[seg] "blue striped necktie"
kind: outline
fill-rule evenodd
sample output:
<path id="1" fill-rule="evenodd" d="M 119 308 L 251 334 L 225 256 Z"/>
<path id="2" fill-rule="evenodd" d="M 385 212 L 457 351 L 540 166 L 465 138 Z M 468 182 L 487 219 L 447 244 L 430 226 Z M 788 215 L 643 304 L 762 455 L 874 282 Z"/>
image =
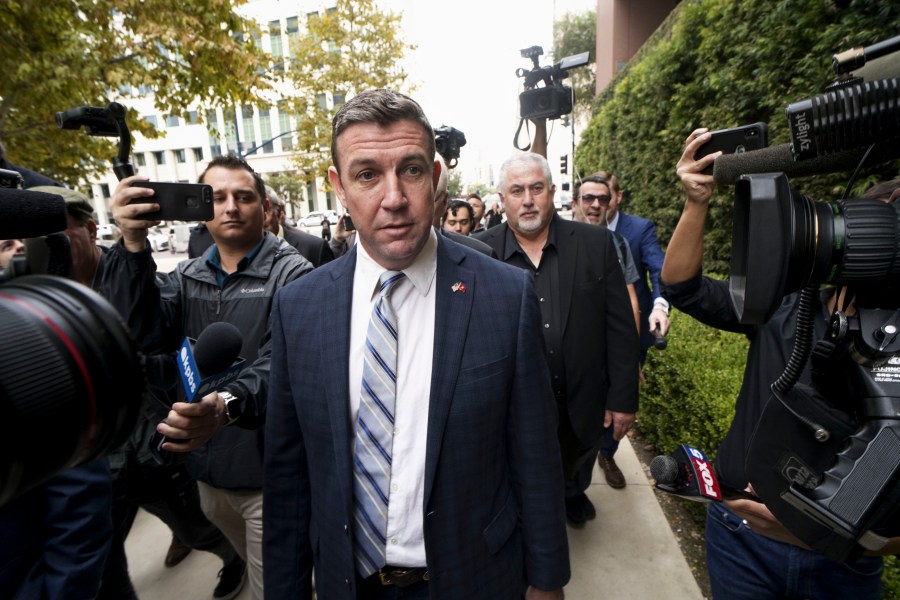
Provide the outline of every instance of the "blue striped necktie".
<path id="1" fill-rule="evenodd" d="M 379 279 L 379 297 L 372 312 L 367 330 L 360 403 L 358 413 L 354 454 L 354 511 L 355 555 L 358 572 L 364 577 L 368 577 L 386 564 L 386 537 L 396 390 L 398 333 L 396 315 L 390 303 L 390 294 L 395 283 L 404 277 L 403 272 L 385 271 Z"/>

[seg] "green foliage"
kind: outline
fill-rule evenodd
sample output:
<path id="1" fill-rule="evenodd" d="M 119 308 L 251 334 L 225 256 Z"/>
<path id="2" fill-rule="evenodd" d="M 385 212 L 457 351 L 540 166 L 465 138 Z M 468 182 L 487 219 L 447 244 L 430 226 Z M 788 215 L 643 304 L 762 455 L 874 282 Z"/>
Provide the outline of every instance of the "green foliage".
<path id="1" fill-rule="evenodd" d="M 11 0 L 0 11 L 0 125 L 0 134 L 10 161 L 35 170 L 74 186 L 106 166 L 115 152 L 112 142 L 56 128 L 54 113 L 82 105 L 104 106 L 116 97 L 126 105 L 139 86 L 146 86 L 155 93 L 156 104 L 163 113 L 185 117 L 190 102 L 199 101 L 204 108 L 240 103 L 266 104 L 261 95 L 271 87 L 272 80 L 263 68 L 265 55 L 252 43 L 253 24 L 239 16 L 233 9 L 241 0 L 72 0 L 65 2 L 40 2 L 33 0 Z M 151 138 L 158 134 L 132 110 L 127 118 L 132 129 Z"/>
<path id="2" fill-rule="evenodd" d="M 641 389 L 640 409 L 637 422 L 641 432 L 663 452 L 669 453 L 681 444 L 689 444 L 713 456 L 729 427 L 734 414 L 734 404 L 741 385 L 748 344 L 744 336 L 711 328 L 674 309 L 671 316 L 673 334 L 665 351 L 661 352 L 651 349 L 648 353 L 644 371 L 647 382 Z"/>
<path id="3" fill-rule="evenodd" d="M 264 176 L 266 184 L 270 185 L 284 202 L 298 209 L 304 200 L 306 187 L 306 177 L 302 171 L 283 171 L 285 172 L 268 173 Z"/>
<path id="4" fill-rule="evenodd" d="M 885 39 L 900 27 L 900 4 L 855 0 L 846 8 L 838 8 L 837 3 L 820 0 L 773 2 L 769 0 L 697 0 L 681 3 L 665 24 L 599 98 L 595 115 L 582 137 L 577 158 L 577 171 L 589 173 L 602 168 L 616 173 L 626 192 L 626 210 L 655 220 L 661 241 L 667 242 L 680 214 L 683 193 L 674 170 L 689 132 L 699 126 L 720 129 L 758 121 L 768 122 L 771 146 L 790 141 L 784 109 L 793 102 L 815 95 L 833 78 L 830 64 L 833 53 Z M 730 255 L 732 189 L 720 188 L 712 202 L 706 239 L 705 270 L 726 273 Z M 818 200 L 834 199 L 842 190 L 849 173 L 838 173 L 791 181 L 795 190 Z M 900 162 L 863 169 L 857 194 L 869 183 L 896 177 Z"/>
<path id="5" fill-rule="evenodd" d="M 407 49 L 413 49 L 399 37 L 400 16 L 390 11 L 382 11 L 373 0 L 337 0 L 334 9 L 308 20 L 306 34 L 293 40 L 291 46 L 293 59 L 289 62 L 288 74 L 294 83 L 294 87 L 305 92 L 287 101 L 298 119 L 298 146 L 293 158 L 298 168 L 324 179 L 328 186 L 327 170 L 330 164 L 331 121 L 340 104 L 334 105 L 323 99 L 338 92 L 348 99 L 367 89 L 382 88 L 399 89 L 408 76 L 399 65 L 399 60 Z"/>
<path id="6" fill-rule="evenodd" d="M 569 70 L 570 85 L 575 89 L 575 108 L 576 115 L 588 115 L 592 107 L 596 85 L 596 11 L 589 11 L 580 14 L 566 13 L 563 18 L 554 23 L 554 38 L 552 56 L 555 63 L 566 57 L 582 53 L 586 51 L 590 52 L 589 65 Z"/>
<path id="7" fill-rule="evenodd" d="M 463 185 L 461 173 L 455 169 L 451 169 L 448 173 L 448 192 L 449 198 L 453 198 L 461 196 L 463 191 Z"/>
<path id="8" fill-rule="evenodd" d="M 900 600 L 900 559 L 896 556 L 890 556 L 885 558 L 884 563 L 884 571 L 882 577 L 883 588 L 882 593 L 883 600 Z"/>

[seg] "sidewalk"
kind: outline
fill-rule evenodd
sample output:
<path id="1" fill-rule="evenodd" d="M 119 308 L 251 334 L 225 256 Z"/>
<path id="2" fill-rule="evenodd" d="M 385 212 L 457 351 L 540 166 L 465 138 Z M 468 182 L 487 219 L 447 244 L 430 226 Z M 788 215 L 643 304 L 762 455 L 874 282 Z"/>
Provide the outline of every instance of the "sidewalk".
<path id="1" fill-rule="evenodd" d="M 702 595 L 681 552 L 630 443 L 622 443 L 615 459 L 629 482 L 624 490 L 611 490 L 595 466 L 593 483 L 587 493 L 597 509 L 598 517 L 579 530 L 568 528 L 572 577 L 565 590 L 567 600 L 592 600 L 604 598 L 650 599 L 664 597 L 670 600 L 702 600 Z M 210 598 L 222 563 L 212 554 L 194 551 L 178 566 L 168 569 L 162 565 L 171 537 L 168 529 L 156 518 L 141 510 L 126 544 L 132 580 L 140 598 L 144 600 L 197 600 Z M 236 600 L 250 600 L 249 591 L 245 588 Z"/>

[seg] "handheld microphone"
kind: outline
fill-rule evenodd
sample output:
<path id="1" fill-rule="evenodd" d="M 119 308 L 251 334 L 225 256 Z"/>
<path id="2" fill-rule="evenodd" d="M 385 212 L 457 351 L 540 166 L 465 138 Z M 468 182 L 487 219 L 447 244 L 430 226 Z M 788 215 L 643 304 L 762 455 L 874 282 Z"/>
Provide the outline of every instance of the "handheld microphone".
<path id="1" fill-rule="evenodd" d="M 653 346 L 658 350 L 663 350 L 667 348 L 667 341 L 666 337 L 662 334 L 659 328 L 654 328 L 651 333 L 652 333 L 654 337 L 654 341 Z"/>
<path id="2" fill-rule="evenodd" d="M 236 379 L 244 366 L 245 360 L 239 357 L 243 341 L 240 331 L 231 323 L 217 322 L 210 325 L 200 333 L 196 341 L 186 338 L 176 356 L 176 360 L 186 396 L 185 402 L 192 403 Z M 165 450 L 161 446 L 170 439 L 155 431 L 149 442 L 151 452 L 158 464 L 169 465 L 178 464 L 186 459 L 186 455 Z"/>
<path id="3" fill-rule="evenodd" d="M 0 239 L 17 239 L 34 238 L 65 230 L 68 225 L 68 219 L 65 201 L 61 195 L 10 188 L 0 188 Z"/>
<path id="4" fill-rule="evenodd" d="M 190 338 L 185 339 L 177 355 L 179 369 L 186 396 L 186 402 L 191 403 L 236 379 L 246 362 L 239 355 L 243 342 L 241 333 L 233 324 L 225 322 L 215 322 L 204 329 L 195 341 Z"/>
<path id="5" fill-rule="evenodd" d="M 806 176 L 853 170 L 865 154 L 865 148 L 818 156 L 809 160 L 795 161 L 790 144 L 784 144 L 777 146 L 741 153 L 722 155 L 714 161 L 713 175 L 717 184 L 733 184 L 744 174 L 781 172 L 789 176 Z M 876 144 L 867 160 L 867 164 L 878 164 L 900 156 L 899 144 Z"/>
<path id="6" fill-rule="evenodd" d="M 661 490 L 689 500 L 704 502 L 721 501 L 722 495 L 712 467 L 703 452 L 686 445 L 681 445 L 669 456 L 665 455 L 657 456 L 651 461 L 650 468 L 651 476 L 656 480 L 655 487 Z"/>

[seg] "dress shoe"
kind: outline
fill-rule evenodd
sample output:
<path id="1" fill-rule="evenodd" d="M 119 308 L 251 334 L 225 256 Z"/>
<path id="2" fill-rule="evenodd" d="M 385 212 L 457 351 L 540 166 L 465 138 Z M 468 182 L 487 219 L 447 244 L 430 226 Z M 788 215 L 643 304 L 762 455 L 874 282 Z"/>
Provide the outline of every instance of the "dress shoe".
<path id="1" fill-rule="evenodd" d="M 577 528 L 583 527 L 586 522 L 587 518 L 582 504 L 579 500 L 578 496 L 574 497 L 565 497 L 566 518 L 570 526 Z"/>
<path id="2" fill-rule="evenodd" d="M 603 472 L 607 483 L 611 488 L 618 489 L 622 489 L 627 485 L 623 474 L 612 457 L 608 458 L 598 454 L 598 465 Z"/>
<path id="3" fill-rule="evenodd" d="M 183 543 L 179 538 L 173 535 L 171 543 L 164 561 L 165 567 L 173 567 L 181 562 L 191 552 L 192 548 Z"/>
<path id="4" fill-rule="evenodd" d="M 580 528 L 588 521 L 596 518 L 596 509 L 584 493 L 574 496 L 565 498 L 566 514 L 568 523 L 573 527 Z"/>

